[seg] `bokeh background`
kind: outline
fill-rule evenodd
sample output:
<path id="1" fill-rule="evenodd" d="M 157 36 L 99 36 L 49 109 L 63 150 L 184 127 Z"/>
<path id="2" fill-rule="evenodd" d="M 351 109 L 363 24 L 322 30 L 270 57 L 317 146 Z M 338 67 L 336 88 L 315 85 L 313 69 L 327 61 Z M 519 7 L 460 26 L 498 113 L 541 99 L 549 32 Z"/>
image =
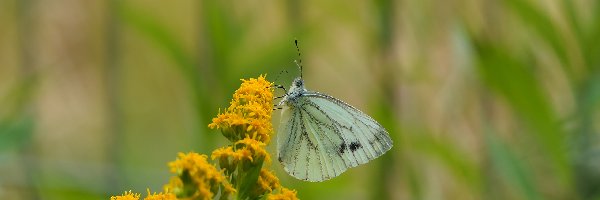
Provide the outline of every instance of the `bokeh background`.
<path id="1" fill-rule="evenodd" d="M 287 86 L 299 72 L 292 60 L 299 59 L 292 41 L 299 39 L 307 87 L 337 97 L 369 113 L 389 130 L 395 145 L 387 154 L 367 164 L 350 170 L 335 179 L 320 183 L 301 182 L 285 174 L 277 161 L 271 165 L 285 186 L 296 189 L 301 199 L 600 199 L 600 25 L 600 3 L 594 0 L 562 1 L 540 0 L 475 0 L 277 1 L 195 1 L 117 0 L 95 1 L 59 0 L 0 0 L 0 199 L 106 199 L 127 190 L 145 193 L 146 188 L 159 192 L 170 176 L 166 164 L 180 152 L 194 151 L 206 154 L 228 143 L 219 133 L 206 127 L 221 108 L 226 108 L 241 79 L 267 74 L 270 80 Z M 273 121 L 276 129 L 280 114 L 275 111 Z M 274 142 L 268 150 L 275 155 Z"/>

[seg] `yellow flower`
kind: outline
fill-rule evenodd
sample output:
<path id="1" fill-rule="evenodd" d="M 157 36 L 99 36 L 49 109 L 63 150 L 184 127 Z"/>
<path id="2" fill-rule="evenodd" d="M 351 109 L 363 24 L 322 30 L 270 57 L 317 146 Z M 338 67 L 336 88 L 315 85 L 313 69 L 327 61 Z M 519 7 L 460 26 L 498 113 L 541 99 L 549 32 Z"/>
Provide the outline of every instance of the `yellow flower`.
<path id="1" fill-rule="evenodd" d="M 282 187 L 279 194 L 270 194 L 267 196 L 267 200 L 298 200 L 297 195 L 296 197 L 297 192 L 295 190 L 291 190 Z"/>
<path id="2" fill-rule="evenodd" d="M 218 160 L 220 168 L 225 169 L 226 174 L 229 174 L 235 170 L 237 165 L 246 166 L 245 164 L 255 165 L 260 163 L 257 161 L 265 161 L 268 163 L 272 162 L 269 153 L 265 149 L 266 144 L 256 140 L 250 138 L 246 138 L 235 142 L 233 146 L 224 147 L 216 149 L 212 152 L 211 159 Z"/>
<path id="3" fill-rule="evenodd" d="M 168 184 L 164 186 L 164 190 L 167 191 L 169 191 L 175 194 L 180 194 L 184 193 L 183 187 L 184 189 L 184 184 L 182 180 L 178 177 L 171 177 L 171 178 Z"/>
<path id="4" fill-rule="evenodd" d="M 215 193 L 219 191 L 219 185 L 226 193 L 230 194 L 235 192 L 235 190 L 227 180 L 221 171 L 217 170 L 216 167 L 207 162 L 207 156 L 191 152 L 187 154 L 179 153 L 177 160 L 169 163 L 170 168 L 172 172 L 178 175 L 166 188 L 170 191 L 172 191 L 179 196 L 187 197 L 190 196 L 195 198 L 208 199 L 212 199 Z M 190 188 L 185 185 L 193 185 L 194 187 Z"/>
<path id="5" fill-rule="evenodd" d="M 133 193 L 130 191 L 126 191 L 123 195 L 117 196 L 113 196 L 112 195 L 111 200 L 139 200 L 140 196 L 140 194 Z"/>
<path id="6" fill-rule="evenodd" d="M 149 189 L 147 190 L 148 194 L 147 197 L 144 198 L 144 200 L 175 200 L 177 199 L 175 195 L 175 194 L 168 192 L 163 193 L 159 193 L 157 194 L 156 192 L 152 194 L 151 193 Z"/>
<path id="7" fill-rule="evenodd" d="M 273 131 L 271 120 L 271 115 L 273 108 L 273 84 L 265 79 L 265 76 L 261 76 L 257 79 L 252 78 L 248 80 L 241 79 L 243 82 L 238 90 L 235 91 L 234 95 L 229 107 L 223 114 L 219 112 L 218 116 L 212 119 L 212 123 L 208 125 L 212 129 L 216 128 L 221 129 L 222 134 L 232 142 L 248 137 L 266 143 L 270 142 L 270 135 Z"/>
<path id="8" fill-rule="evenodd" d="M 269 153 L 265 150 L 266 144 L 260 141 L 259 141 L 247 137 L 242 140 L 237 141 L 235 144 L 238 149 L 241 149 L 248 153 L 251 158 L 264 158 L 265 161 L 270 162 L 270 158 Z"/>
<path id="9" fill-rule="evenodd" d="M 281 186 L 277 177 L 270 171 L 263 168 L 264 169 L 261 169 L 259 177 L 257 182 L 257 186 L 255 192 L 256 194 L 260 195 L 273 192 L 273 190 L 279 189 Z"/>

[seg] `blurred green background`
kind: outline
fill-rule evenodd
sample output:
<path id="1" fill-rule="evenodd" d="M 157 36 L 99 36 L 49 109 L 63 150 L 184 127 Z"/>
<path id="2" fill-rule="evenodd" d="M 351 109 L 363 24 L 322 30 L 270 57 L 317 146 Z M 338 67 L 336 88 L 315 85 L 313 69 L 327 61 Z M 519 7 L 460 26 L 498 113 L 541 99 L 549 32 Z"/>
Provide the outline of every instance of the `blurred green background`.
<path id="1" fill-rule="evenodd" d="M 228 143 L 218 132 L 206 128 L 220 108 L 226 108 L 241 79 L 267 74 L 269 79 L 286 86 L 299 74 L 293 60 L 298 58 L 292 41 L 299 39 L 307 88 L 337 97 L 369 113 L 388 129 L 395 143 L 391 151 L 370 163 L 350 170 L 335 179 L 320 183 L 301 182 L 287 175 L 276 161 L 271 164 L 285 187 L 296 189 L 301 199 L 600 199 L 600 2 L 591 0 L 488 0 L 484 1 L 464 0 L 438 1 L 431 0 L 321 1 L 195 1 L 117 0 L 95 1 L 59 0 L 0 0 L 0 199 L 106 199 L 127 190 L 145 193 L 146 188 L 159 192 L 170 176 L 166 163 L 175 159 L 177 152 L 195 151 L 206 154 Z M 274 112 L 274 127 L 278 126 L 278 112 Z M 273 142 L 268 150 L 275 155 Z"/>

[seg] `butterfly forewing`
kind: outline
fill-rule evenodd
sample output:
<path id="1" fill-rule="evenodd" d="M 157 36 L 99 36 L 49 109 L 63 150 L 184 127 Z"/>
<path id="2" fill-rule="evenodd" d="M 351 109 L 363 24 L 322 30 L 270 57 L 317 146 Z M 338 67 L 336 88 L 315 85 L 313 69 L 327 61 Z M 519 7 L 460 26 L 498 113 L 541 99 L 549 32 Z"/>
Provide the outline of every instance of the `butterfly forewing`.
<path id="1" fill-rule="evenodd" d="M 392 142 L 386 130 L 378 123 L 370 117 L 359 110 L 339 100 L 324 94 L 315 92 L 306 92 L 289 103 L 284 105 L 278 139 L 279 160 L 289 174 L 299 179 L 311 181 L 322 181 L 330 179 L 339 175 L 351 167 L 366 163 L 388 151 L 392 146 Z"/>
<path id="2" fill-rule="evenodd" d="M 340 157 L 334 157 L 330 158 L 326 155 L 335 151 L 331 150 L 326 150 L 325 146 L 322 142 L 329 139 L 321 138 L 326 135 L 315 135 L 316 132 L 323 129 L 322 125 L 314 124 L 309 121 L 310 119 L 303 109 L 284 109 L 282 117 L 282 122 L 279 132 L 283 134 L 278 137 L 279 161 L 283 163 L 286 171 L 298 179 L 316 181 L 323 179 L 328 179 L 336 176 L 343 172 L 344 168 L 333 165 L 336 163 L 343 163 Z"/>

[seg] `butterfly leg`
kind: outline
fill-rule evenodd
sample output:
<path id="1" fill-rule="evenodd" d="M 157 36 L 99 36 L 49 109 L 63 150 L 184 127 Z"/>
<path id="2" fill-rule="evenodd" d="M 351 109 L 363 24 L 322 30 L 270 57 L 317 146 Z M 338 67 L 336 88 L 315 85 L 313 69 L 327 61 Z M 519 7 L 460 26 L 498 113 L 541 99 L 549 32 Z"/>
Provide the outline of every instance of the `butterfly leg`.
<path id="1" fill-rule="evenodd" d="M 288 95 L 283 95 L 281 96 L 276 97 L 273 99 L 279 99 L 284 97 Z"/>
<path id="2" fill-rule="evenodd" d="M 285 93 L 284 95 L 273 98 L 275 99 L 279 99 L 285 97 L 287 95 L 287 91 L 284 86 L 280 85 L 275 85 L 271 86 L 277 89 L 283 89 Z"/>
<path id="3" fill-rule="evenodd" d="M 279 85 L 275 84 L 276 85 L 271 86 L 277 89 L 283 89 L 286 94 L 287 94 L 287 90 L 286 89 L 283 85 Z"/>
<path id="4" fill-rule="evenodd" d="M 273 111 L 278 110 L 280 110 L 284 108 L 282 107 L 275 107 L 274 106 Z"/>

